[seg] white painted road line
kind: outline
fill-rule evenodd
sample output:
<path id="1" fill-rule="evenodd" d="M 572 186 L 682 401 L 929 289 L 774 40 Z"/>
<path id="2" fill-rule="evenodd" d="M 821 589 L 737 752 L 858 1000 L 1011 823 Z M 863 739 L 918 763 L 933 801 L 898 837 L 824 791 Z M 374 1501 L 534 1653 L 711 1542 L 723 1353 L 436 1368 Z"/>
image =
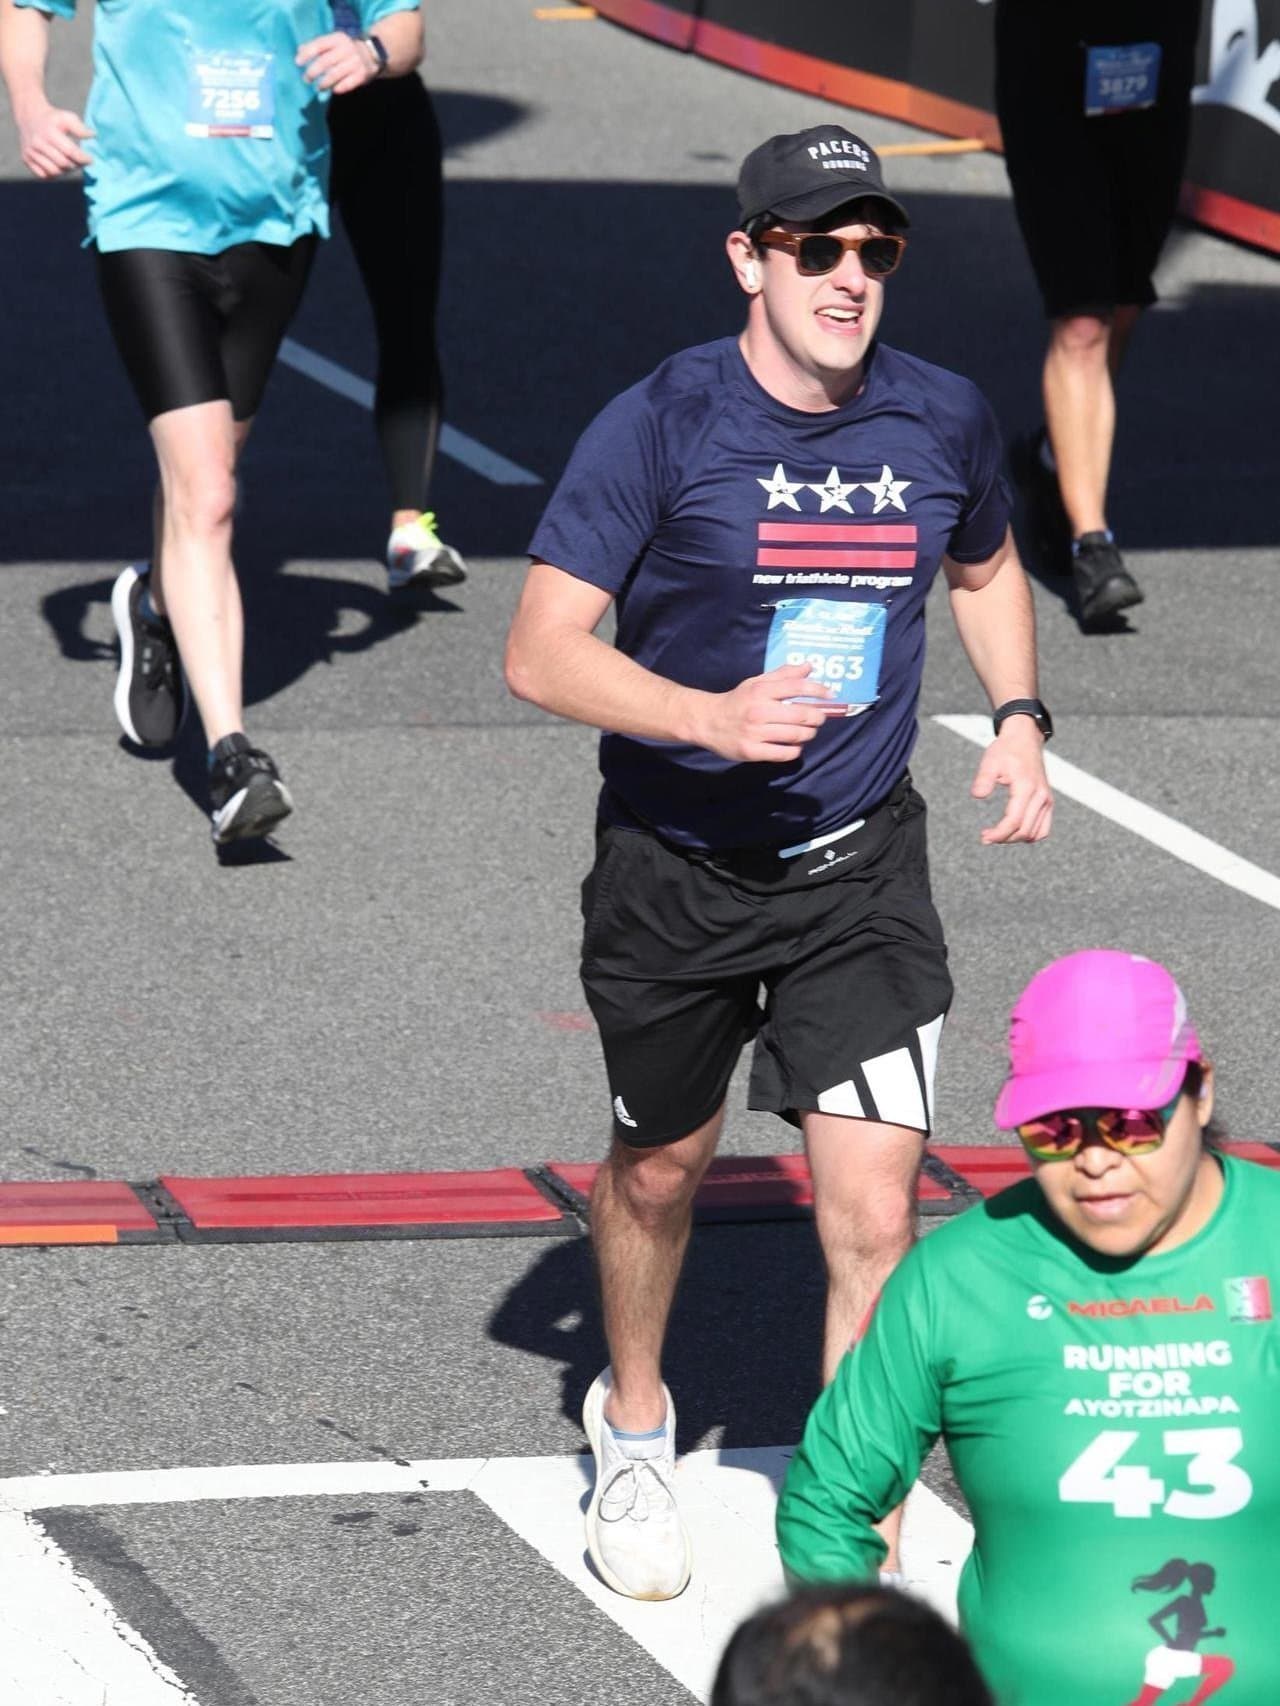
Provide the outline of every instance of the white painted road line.
<path id="1" fill-rule="evenodd" d="M 466 1490 L 486 1462 L 484 1458 L 423 1461 L 401 1465 L 389 1461 L 264 1464 L 20 1477 L 0 1480 L 0 1509 L 30 1512 L 63 1508 L 88 1508 L 107 1505 L 154 1505 L 230 1499 L 341 1496 L 382 1493 Z"/>
<path id="2" fill-rule="evenodd" d="M 19 1511 L 0 1509 L 0 1698 L 9 1706 L 199 1706 L 195 1698 L 138 1633 L 120 1619 L 100 1592 L 77 1572 L 36 1521 Z"/>
<path id="3" fill-rule="evenodd" d="M 614 1594 L 596 1578 L 585 1557 L 582 1511 L 592 1471 L 590 1457 L 493 1458 L 225 1466 L 23 1477 L 0 1480 L 0 1700 L 11 1706 L 198 1706 L 193 1697 L 51 1542 L 31 1513 L 54 1508 L 170 1504 L 215 1500 L 361 1495 L 398 1492 L 470 1492 L 700 1700 L 706 1700 L 724 1645 L 741 1619 L 785 1590 L 774 1538 L 774 1506 L 790 1451 L 787 1447 L 691 1452 L 677 1462 L 676 1489 L 693 1541 L 696 1572 L 684 1596 L 662 1604 L 639 1603 Z M 901 1547 L 908 1587 L 954 1620 L 956 1579 L 971 1542 L 970 1525 L 920 1484 L 908 1499 Z"/>
<path id="4" fill-rule="evenodd" d="M 540 486 L 543 479 L 447 424 L 441 425 L 439 451 L 495 484 L 507 486 Z M 280 346 L 280 359 L 296 371 L 370 412 L 374 403 L 374 386 L 325 357 L 287 337 Z"/>
<path id="5" fill-rule="evenodd" d="M 1185 825 L 1049 752 L 1045 754 L 1048 779 L 1056 793 L 1085 805 L 1180 860 L 1270 907 L 1280 909 L 1280 877 L 1247 861 Z M 989 717 L 979 715 L 935 715 L 932 721 L 983 748 L 993 739 Z"/>

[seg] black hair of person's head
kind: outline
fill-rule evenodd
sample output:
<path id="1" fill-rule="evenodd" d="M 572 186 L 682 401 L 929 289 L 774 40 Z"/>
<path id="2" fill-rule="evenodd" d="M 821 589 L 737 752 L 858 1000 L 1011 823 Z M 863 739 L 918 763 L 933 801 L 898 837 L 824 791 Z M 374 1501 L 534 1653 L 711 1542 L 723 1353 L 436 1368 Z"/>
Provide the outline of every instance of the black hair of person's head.
<path id="1" fill-rule="evenodd" d="M 1205 1063 L 1197 1060 L 1188 1060 L 1180 1093 L 1198 1100 L 1203 1087 L 1205 1076 Z M 1202 1133 L 1202 1142 L 1209 1150 L 1220 1150 L 1229 1133 L 1215 1111 Z"/>
<path id="2" fill-rule="evenodd" d="M 963 1638 L 925 1603 L 892 1589 L 860 1582 L 806 1588 L 789 1599 L 755 1614 L 739 1627 L 725 1650 L 710 1697 L 710 1706 L 993 1706 L 992 1697 Z"/>

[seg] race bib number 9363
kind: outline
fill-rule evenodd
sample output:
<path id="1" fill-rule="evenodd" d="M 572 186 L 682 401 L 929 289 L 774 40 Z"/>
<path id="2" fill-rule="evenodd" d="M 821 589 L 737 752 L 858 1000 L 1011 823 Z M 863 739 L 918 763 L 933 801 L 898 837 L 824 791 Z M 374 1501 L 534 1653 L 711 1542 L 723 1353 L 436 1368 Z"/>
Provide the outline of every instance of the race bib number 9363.
<path id="1" fill-rule="evenodd" d="M 834 689 L 822 703 L 845 705 L 848 715 L 864 711 L 877 700 L 887 616 L 886 605 L 820 598 L 781 599 L 775 606 L 766 650 L 765 671 L 786 665 L 809 664 L 813 680 Z"/>

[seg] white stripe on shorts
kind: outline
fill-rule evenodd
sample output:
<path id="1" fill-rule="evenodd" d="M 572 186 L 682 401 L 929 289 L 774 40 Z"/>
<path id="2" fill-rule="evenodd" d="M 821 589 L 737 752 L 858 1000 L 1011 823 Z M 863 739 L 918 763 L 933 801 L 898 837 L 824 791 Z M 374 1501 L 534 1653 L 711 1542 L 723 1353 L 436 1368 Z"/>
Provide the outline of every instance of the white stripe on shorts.
<path id="1" fill-rule="evenodd" d="M 925 1130 L 929 1127 L 919 1074 L 909 1049 L 903 1047 L 862 1063 L 862 1070 L 875 1103 L 878 1116 L 881 1122 Z"/>
<path id="2" fill-rule="evenodd" d="M 861 1071 L 873 1105 L 866 1106 L 855 1081 L 850 1078 L 818 1094 L 818 1112 L 865 1118 L 925 1131 L 932 1130 L 934 1107 L 934 1085 L 940 1037 L 946 1015 L 941 1015 L 916 1031 L 920 1049 L 919 1067 L 908 1047 L 901 1047 L 861 1063 Z"/>
<path id="3" fill-rule="evenodd" d="M 847 1080 L 818 1095 L 818 1110 L 822 1112 L 850 1117 L 865 1117 L 865 1111 L 853 1080 Z"/>

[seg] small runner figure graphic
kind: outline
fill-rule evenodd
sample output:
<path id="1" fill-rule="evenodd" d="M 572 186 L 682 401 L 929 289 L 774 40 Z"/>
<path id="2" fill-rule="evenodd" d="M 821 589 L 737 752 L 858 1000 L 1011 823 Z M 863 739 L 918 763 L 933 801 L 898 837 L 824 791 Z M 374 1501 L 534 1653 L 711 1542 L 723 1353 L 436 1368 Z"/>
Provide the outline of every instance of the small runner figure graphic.
<path id="1" fill-rule="evenodd" d="M 1130 1586 L 1133 1592 L 1171 1593 L 1185 1582 L 1190 1591 L 1169 1602 L 1147 1620 L 1163 1641 L 1147 1654 L 1141 1691 L 1127 1706 L 1151 1706 L 1179 1680 L 1201 1677 L 1203 1681 L 1184 1706 L 1199 1706 L 1228 1683 L 1235 1672 L 1234 1660 L 1222 1654 L 1200 1654 L 1195 1650 L 1202 1639 L 1225 1637 L 1224 1627 L 1208 1628 L 1203 1598 L 1214 1590 L 1217 1575 L 1211 1564 L 1174 1558 L 1153 1575 L 1136 1577 Z"/>

